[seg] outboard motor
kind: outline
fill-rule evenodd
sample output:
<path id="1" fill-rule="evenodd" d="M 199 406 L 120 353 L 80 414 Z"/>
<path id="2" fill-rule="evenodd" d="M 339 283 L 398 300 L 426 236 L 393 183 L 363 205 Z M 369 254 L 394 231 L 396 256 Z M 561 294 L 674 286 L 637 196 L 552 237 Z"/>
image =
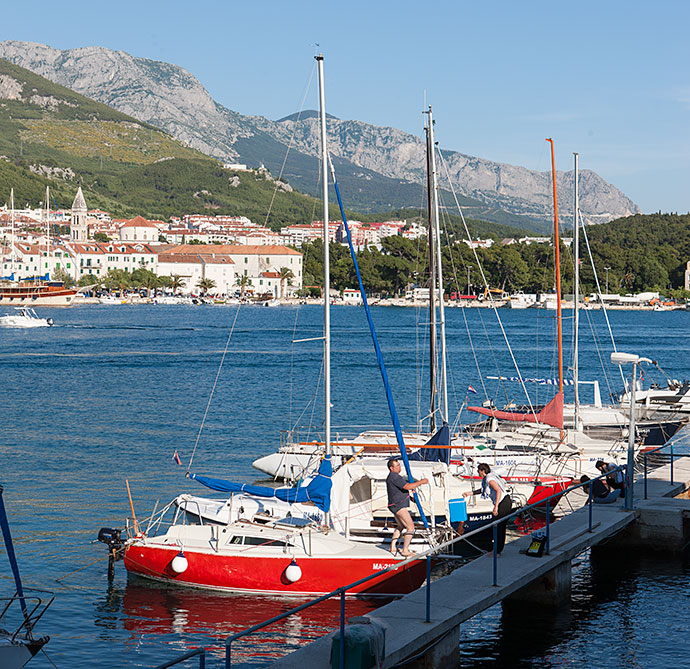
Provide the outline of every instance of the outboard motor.
<path id="1" fill-rule="evenodd" d="M 98 533 L 97 537 L 98 541 L 106 544 L 109 550 L 108 563 L 108 578 L 110 582 L 114 576 L 114 563 L 123 558 L 123 554 L 124 542 L 121 536 L 122 530 L 110 528 L 101 528 Z"/>

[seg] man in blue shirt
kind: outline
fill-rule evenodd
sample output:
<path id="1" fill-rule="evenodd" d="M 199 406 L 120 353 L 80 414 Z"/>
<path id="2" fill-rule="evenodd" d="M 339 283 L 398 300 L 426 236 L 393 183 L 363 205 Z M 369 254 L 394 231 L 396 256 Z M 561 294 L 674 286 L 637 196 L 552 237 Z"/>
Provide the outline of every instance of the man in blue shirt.
<path id="1" fill-rule="evenodd" d="M 388 507 L 395 518 L 397 526 L 393 533 L 390 549 L 392 554 L 397 554 L 397 542 L 400 536 L 404 533 L 402 556 L 407 558 L 415 554 L 409 550 L 409 548 L 414 532 L 414 524 L 409 509 L 409 491 L 413 490 L 421 485 L 429 483 L 426 477 L 415 482 L 408 482 L 400 475 L 401 469 L 400 461 L 396 458 L 390 458 L 388 462 L 389 475 L 386 480 L 388 499 Z"/>

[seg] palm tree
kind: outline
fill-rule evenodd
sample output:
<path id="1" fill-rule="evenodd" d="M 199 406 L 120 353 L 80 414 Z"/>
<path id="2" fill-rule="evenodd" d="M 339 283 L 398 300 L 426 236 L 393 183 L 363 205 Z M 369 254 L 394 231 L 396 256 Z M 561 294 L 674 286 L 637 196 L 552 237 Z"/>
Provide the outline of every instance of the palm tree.
<path id="1" fill-rule="evenodd" d="M 285 287 L 292 285 L 292 279 L 294 278 L 294 274 L 292 270 L 286 267 L 280 267 L 280 284 L 281 290 L 280 289 L 281 296 L 281 300 L 285 295 Z"/>
<path id="2" fill-rule="evenodd" d="M 197 284 L 197 287 L 201 289 L 205 296 L 209 290 L 213 289 L 216 285 L 215 281 L 209 278 L 201 278 Z"/>
<path id="3" fill-rule="evenodd" d="M 173 290 L 173 294 L 177 294 L 178 291 L 186 285 L 186 281 L 179 275 L 175 274 L 170 277 L 170 288 Z"/>
<path id="4" fill-rule="evenodd" d="M 240 286 L 240 296 L 244 298 L 245 291 L 248 286 L 252 286 L 252 281 L 248 276 L 244 275 L 239 275 L 236 280 L 235 285 Z"/>

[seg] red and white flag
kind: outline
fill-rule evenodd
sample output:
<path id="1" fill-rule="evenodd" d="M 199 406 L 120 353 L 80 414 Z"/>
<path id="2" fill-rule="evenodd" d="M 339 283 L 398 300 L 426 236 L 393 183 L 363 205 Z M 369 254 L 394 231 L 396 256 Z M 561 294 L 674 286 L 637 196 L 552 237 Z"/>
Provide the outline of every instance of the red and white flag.
<path id="1" fill-rule="evenodd" d="M 471 393 L 477 394 L 477 392 L 470 384 L 468 387 L 468 391 Z"/>
<path id="2" fill-rule="evenodd" d="M 175 450 L 174 454 L 172 459 L 179 465 L 180 465 L 181 467 L 182 463 L 177 450 Z"/>

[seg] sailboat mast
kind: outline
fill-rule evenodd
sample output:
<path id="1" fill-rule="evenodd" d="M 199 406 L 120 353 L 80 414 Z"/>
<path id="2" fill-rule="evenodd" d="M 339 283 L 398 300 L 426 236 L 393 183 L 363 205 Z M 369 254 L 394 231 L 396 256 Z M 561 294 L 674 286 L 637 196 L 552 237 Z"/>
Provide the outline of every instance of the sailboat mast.
<path id="1" fill-rule="evenodd" d="M 323 61 L 323 57 L 320 53 L 316 58 L 318 65 L 320 108 L 321 154 L 323 201 L 323 232 L 324 254 L 324 430 L 325 452 L 328 457 L 331 453 L 331 401 L 330 394 L 331 390 L 330 371 L 330 277 L 329 254 L 329 219 L 328 196 L 328 166 L 327 143 Z"/>
<path id="2" fill-rule="evenodd" d="M 50 224 L 49 185 L 46 188 L 46 244 L 46 257 L 47 271 L 46 273 L 49 280 L 50 278 Z"/>
<path id="3" fill-rule="evenodd" d="M 436 395 L 437 391 L 436 372 L 436 313 L 434 296 L 436 283 L 433 216 L 432 212 L 433 206 L 433 189 L 431 159 L 432 147 L 429 126 L 425 127 L 427 148 L 426 156 L 427 170 L 427 198 L 428 236 L 429 255 L 428 259 L 429 269 L 429 351 L 430 359 L 429 368 L 430 390 L 430 403 L 429 407 L 430 423 L 429 427 L 432 434 L 436 429 Z"/>
<path id="4" fill-rule="evenodd" d="M 559 392 L 563 394 L 563 362 L 562 339 L 562 315 L 561 292 L 560 256 L 559 239 L 559 229 L 556 178 L 555 164 L 554 145 L 553 139 L 549 138 L 545 140 L 550 143 L 551 149 L 554 213 L 554 234 L 556 277 L 557 311 L 558 358 L 559 370 Z"/>
<path id="5" fill-rule="evenodd" d="M 574 152 L 574 216 L 573 223 L 574 271 L 574 327 L 573 376 L 574 387 L 575 421 L 574 425 L 576 433 L 580 427 L 579 412 L 580 408 L 579 403 L 579 389 L 578 385 L 579 379 L 579 190 L 578 153 Z"/>
<path id="6" fill-rule="evenodd" d="M 10 257 L 11 263 L 11 268 L 13 277 L 16 281 L 16 277 L 14 277 L 15 269 L 15 217 L 14 194 L 14 189 L 11 188 L 10 200 L 11 216 L 11 253 Z"/>
<path id="7" fill-rule="evenodd" d="M 447 364 L 445 328 L 444 296 L 442 266 L 441 243 L 439 215 L 438 191 L 433 128 L 432 110 L 430 105 L 428 110 L 429 128 L 429 143 L 432 186 L 432 196 L 436 258 L 436 275 L 439 305 L 440 342 L 441 346 L 441 389 L 443 405 L 442 420 L 444 424 L 448 422 Z"/>

